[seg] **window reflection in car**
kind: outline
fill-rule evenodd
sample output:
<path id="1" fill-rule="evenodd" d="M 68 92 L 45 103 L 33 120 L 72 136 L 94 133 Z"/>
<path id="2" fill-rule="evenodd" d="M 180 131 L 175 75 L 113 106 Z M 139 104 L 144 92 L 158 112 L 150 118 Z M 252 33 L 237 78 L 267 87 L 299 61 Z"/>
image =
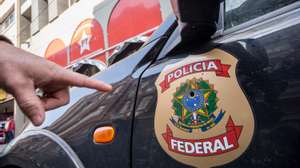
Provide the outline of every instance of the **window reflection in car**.
<path id="1" fill-rule="evenodd" d="M 225 29 L 227 29 L 241 24 L 250 20 L 258 17 L 276 10 L 296 2 L 300 0 L 225 0 Z"/>

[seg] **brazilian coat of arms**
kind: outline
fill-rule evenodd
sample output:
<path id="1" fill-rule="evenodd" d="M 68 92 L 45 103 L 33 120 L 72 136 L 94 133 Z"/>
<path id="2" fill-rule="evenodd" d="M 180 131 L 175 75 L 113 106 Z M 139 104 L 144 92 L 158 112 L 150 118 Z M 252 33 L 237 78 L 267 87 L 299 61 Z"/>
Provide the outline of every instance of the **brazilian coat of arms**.
<path id="1" fill-rule="evenodd" d="M 226 112 L 222 110 L 217 113 L 217 101 L 218 103 L 217 93 L 212 84 L 209 84 L 209 82 L 201 79 L 192 78 L 194 79 L 188 80 L 177 88 L 172 101 L 174 112 L 170 120 L 176 127 L 186 132 L 191 132 L 195 129 L 200 129 L 203 133 L 213 127 L 220 122 Z"/>

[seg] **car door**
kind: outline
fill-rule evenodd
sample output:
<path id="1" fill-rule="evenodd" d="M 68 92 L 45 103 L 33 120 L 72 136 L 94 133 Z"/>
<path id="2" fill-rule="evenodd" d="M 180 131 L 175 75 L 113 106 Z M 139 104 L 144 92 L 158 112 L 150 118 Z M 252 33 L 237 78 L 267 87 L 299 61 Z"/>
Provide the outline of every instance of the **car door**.
<path id="1" fill-rule="evenodd" d="M 222 10 L 220 29 L 214 40 L 215 43 L 209 42 L 205 44 L 191 44 L 183 49 L 170 51 L 174 42 L 167 43 L 159 58 L 143 73 L 139 87 L 135 113 L 132 153 L 133 157 L 133 167 L 213 167 L 217 166 L 224 167 L 299 167 L 300 163 L 298 157 L 300 134 L 299 120 L 300 84 L 300 60 L 298 56 L 300 45 L 299 1 L 294 0 L 286 1 L 261 1 L 243 0 L 239 1 L 225 0 Z M 209 127 L 203 127 L 198 123 L 192 122 L 207 121 L 202 115 L 213 112 L 214 106 L 218 108 L 214 113 L 214 122 L 210 122 Z M 201 104 L 206 108 L 198 108 L 199 104 L 192 101 L 198 96 L 197 102 L 207 102 Z M 175 32 L 169 41 L 176 41 L 175 37 L 180 35 Z M 191 112 L 199 109 L 196 114 Z M 175 102 L 180 100 L 181 105 Z M 204 89 L 210 90 L 209 94 Z"/>

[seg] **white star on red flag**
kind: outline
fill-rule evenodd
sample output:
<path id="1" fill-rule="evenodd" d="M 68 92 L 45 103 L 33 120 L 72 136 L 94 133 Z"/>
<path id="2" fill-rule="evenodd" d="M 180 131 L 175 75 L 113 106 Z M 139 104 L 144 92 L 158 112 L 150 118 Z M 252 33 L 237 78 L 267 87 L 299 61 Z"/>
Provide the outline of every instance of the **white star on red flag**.
<path id="1" fill-rule="evenodd" d="M 78 41 L 78 43 L 80 46 L 80 53 L 81 55 L 84 51 L 89 50 L 90 50 L 90 45 L 91 35 L 89 35 L 85 32 L 87 31 L 83 31 L 80 41 Z"/>

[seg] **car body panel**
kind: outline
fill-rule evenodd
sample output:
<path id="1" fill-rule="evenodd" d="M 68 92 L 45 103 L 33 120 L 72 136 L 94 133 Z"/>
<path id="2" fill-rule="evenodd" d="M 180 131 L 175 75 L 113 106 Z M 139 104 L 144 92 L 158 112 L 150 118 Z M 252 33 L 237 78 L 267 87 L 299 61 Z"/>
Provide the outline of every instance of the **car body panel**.
<path id="1" fill-rule="evenodd" d="M 1 157 L 0 163 L 0 167 L 10 166 L 27 167 L 33 167 L 31 168 L 40 167 L 58 167 L 79 168 L 83 168 L 83 165 L 75 153 L 70 147 L 70 146 L 63 141 L 60 137 L 49 131 L 45 130 L 31 130 L 26 132 L 19 136 L 15 139 L 5 148 L 4 152 L 4 156 Z"/>
<path id="2" fill-rule="evenodd" d="M 300 165 L 297 154 L 300 149 L 298 142 L 300 138 L 299 111 L 300 91 L 299 93 L 300 71 L 300 60 L 296 57 L 300 47 L 299 38 L 300 23 L 291 22 L 291 17 L 295 20 L 295 11 L 272 20 L 273 24 L 268 23 L 259 25 L 259 30 L 255 25 L 251 28 L 230 34 L 215 40 L 220 44 L 212 44 L 210 43 L 202 45 L 193 44 L 189 49 L 183 50 L 167 55 L 167 53 L 147 69 L 142 77 L 137 99 L 137 104 L 136 117 L 134 126 L 133 149 L 134 167 L 185 167 L 180 163 L 176 162 L 163 151 L 158 142 L 154 129 L 154 123 L 155 109 L 157 102 L 157 91 L 154 83 L 164 67 L 181 61 L 187 57 L 190 53 L 202 54 L 210 50 L 209 48 L 218 48 L 227 52 L 235 56 L 239 60 L 236 71 L 238 80 L 241 87 L 248 99 L 254 112 L 255 120 L 255 131 L 253 139 L 250 145 L 240 158 L 220 167 L 299 167 Z M 206 163 L 204 162 L 198 167 L 207 167 Z M 165 46 L 163 51 L 169 47 Z M 157 160 L 164 160 L 158 163 Z M 282 24 L 286 22 L 291 24 Z M 172 43 L 166 43 L 172 45 Z"/>
<path id="3" fill-rule="evenodd" d="M 106 70 L 92 77 L 111 84 L 115 89 L 110 93 L 100 93 L 93 90 L 82 88 L 72 88 L 70 104 L 48 113 L 44 125 L 38 129 L 49 131 L 58 137 L 72 149 L 67 149 L 42 134 L 33 135 L 15 140 L 5 151 L 5 155 L 0 160 L 1 165 L 9 165 L 14 162 L 28 164 L 24 167 L 40 167 L 44 164 L 50 167 L 71 167 L 75 165 L 74 158 L 78 157 L 78 163 L 82 162 L 83 166 L 91 168 L 98 167 L 188 167 L 192 166 L 207 167 L 211 166 L 204 162 L 198 165 L 190 164 L 186 162 L 182 163 L 169 156 L 160 145 L 155 134 L 155 118 L 158 101 L 157 89 L 155 83 L 158 77 L 165 67 L 182 61 L 190 55 L 201 55 L 215 49 L 221 50 L 235 57 L 238 62 L 235 69 L 237 81 L 240 88 L 239 92 L 243 92 L 253 112 L 255 126 L 253 137 L 249 136 L 246 140 L 247 144 L 239 157 L 228 163 L 227 161 L 216 166 L 223 167 L 275 167 L 299 167 L 300 163 L 297 154 L 300 149 L 299 142 L 300 137 L 299 110 L 300 93 L 299 89 L 300 77 L 300 60 L 297 56 L 300 48 L 300 23 L 289 21 L 300 15 L 297 9 L 287 14 L 274 18 L 270 20 L 236 32 L 232 31 L 228 34 L 209 41 L 182 45 L 181 32 L 173 16 L 162 25 L 143 46 L 139 51 L 115 64 Z M 92 136 L 95 129 L 102 126 L 113 126 L 116 131 L 116 137 L 111 143 L 103 144 L 94 144 Z M 29 125 L 21 136 L 36 129 Z M 55 148 L 60 152 L 60 159 L 55 157 Z M 46 153 L 47 157 L 38 155 L 37 150 L 41 153 Z M 72 151 L 77 154 L 71 157 L 68 152 Z M 61 158 L 66 158 L 66 163 L 61 163 Z M 237 98 L 228 96 L 228 100 Z M 28 156 L 33 156 L 28 161 Z"/>
<path id="4" fill-rule="evenodd" d="M 165 26 L 158 30 L 150 41 L 145 43 L 143 47 L 136 53 L 115 64 L 106 70 L 93 76 L 94 79 L 100 80 L 112 84 L 114 90 L 109 93 L 104 93 L 84 88 L 72 88 L 70 102 L 69 104 L 61 108 L 46 113 L 46 120 L 41 127 L 36 128 L 31 125 L 27 126 L 26 130 L 19 136 L 21 137 L 36 129 L 40 131 L 48 131 L 61 138 L 75 152 L 79 159 L 85 167 L 97 167 L 102 164 L 105 167 L 114 167 L 118 166 L 125 167 L 130 167 L 131 153 L 131 130 L 136 92 L 139 83 L 139 79 L 141 74 L 158 54 L 173 28 L 176 23 L 176 17 L 172 16 L 164 24 Z M 54 145 L 48 145 L 38 132 L 36 135 L 28 136 L 16 139 L 13 143 L 12 147 L 7 147 L 4 153 L 4 156 L 0 162 L 4 164 L 11 164 L 13 160 L 19 157 L 17 153 L 24 154 L 28 152 L 34 159 L 31 164 L 46 165 L 50 167 L 69 167 L 55 162 L 50 163 L 50 160 L 43 160 L 34 154 L 37 150 L 43 153 L 43 149 L 39 149 L 38 146 L 51 147 L 51 149 L 60 148 Z M 95 144 L 92 137 L 94 130 L 102 126 L 112 126 L 116 131 L 116 136 L 112 142 L 104 144 Z M 55 154 L 50 152 L 48 157 L 52 160 L 59 160 Z M 31 152 L 31 145 L 37 137 L 39 142 L 34 145 L 35 151 Z M 26 141 L 26 146 L 21 142 Z M 12 161 L 8 162 L 7 157 Z M 72 160 L 72 156 L 68 157 Z"/>

